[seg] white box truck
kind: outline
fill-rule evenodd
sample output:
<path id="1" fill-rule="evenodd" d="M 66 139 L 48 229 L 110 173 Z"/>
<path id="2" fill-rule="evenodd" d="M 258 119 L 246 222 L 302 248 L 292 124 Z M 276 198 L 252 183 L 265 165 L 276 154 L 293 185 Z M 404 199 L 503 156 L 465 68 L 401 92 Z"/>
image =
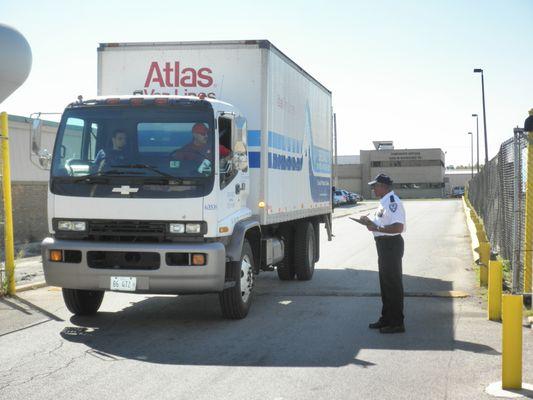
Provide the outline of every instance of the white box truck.
<path id="1" fill-rule="evenodd" d="M 253 295 L 254 279 L 259 272 L 276 270 L 281 280 L 311 280 L 319 254 L 319 225 L 324 224 L 331 240 L 332 107 L 330 91 L 267 41 L 227 41 L 223 42 L 120 43 L 101 44 L 98 50 L 98 98 L 80 99 L 64 109 L 52 156 L 39 146 L 39 123 L 35 120 L 32 149 L 43 165 L 51 161 L 48 214 L 51 236 L 42 242 L 44 273 L 48 284 L 62 287 L 64 300 L 69 310 L 78 315 L 97 313 L 106 290 L 161 294 L 218 293 L 224 317 L 238 319 L 247 316 Z"/>

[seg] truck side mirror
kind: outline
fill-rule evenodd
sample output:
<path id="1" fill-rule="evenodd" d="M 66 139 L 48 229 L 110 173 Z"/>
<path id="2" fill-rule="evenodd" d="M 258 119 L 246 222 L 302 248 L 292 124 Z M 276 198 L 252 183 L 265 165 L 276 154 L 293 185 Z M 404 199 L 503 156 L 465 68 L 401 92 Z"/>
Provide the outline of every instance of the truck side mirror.
<path id="1" fill-rule="evenodd" d="M 45 170 L 50 170 L 52 158 L 52 156 L 48 151 L 47 149 L 42 149 L 39 153 L 39 157 L 38 159 L 40 167 Z"/>
<path id="2" fill-rule="evenodd" d="M 235 119 L 235 143 L 241 142 L 245 144 L 246 144 L 247 136 L 247 123 L 245 118 L 238 116 Z"/>
<path id="3" fill-rule="evenodd" d="M 52 156 L 47 149 L 41 149 L 42 131 L 43 121 L 39 117 L 36 119 L 32 119 L 31 125 L 30 136 L 30 159 L 34 165 L 40 168 L 45 170 L 49 170 L 51 164 Z"/>
<path id="4" fill-rule="evenodd" d="M 38 118 L 32 120 L 31 124 L 30 139 L 31 143 L 30 144 L 31 152 L 36 155 L 38 154 L 41 148 L 41 138 L 43 121 Z"/>
<path id="5" fill-rule="evenodd" d="M 232 162 L 236 169 L 242 171 L 246 171 L 248 168 L 248 158 L 245 144 L 241 140 L 235 143 L 233 154 Z"/>

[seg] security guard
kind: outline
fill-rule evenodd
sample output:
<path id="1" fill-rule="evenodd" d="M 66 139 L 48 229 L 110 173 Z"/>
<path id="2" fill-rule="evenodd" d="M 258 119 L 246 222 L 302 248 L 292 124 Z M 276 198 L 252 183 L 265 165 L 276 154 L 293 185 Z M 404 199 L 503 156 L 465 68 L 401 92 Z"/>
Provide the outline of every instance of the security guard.
<path id="1" fill-rule="evenodd" d="M 403 305 L 404 294 L 402 280 L 402 259 L 404 252 L 404 243 L 401 233 L 405 231 L 405 211 L 402 203 L 398 196 L 393 193 L 392 186 L 393 181 L 386 174 L 379 174 L 373 181 L 369 182 L 376 196 L 380 198 L 380 205 L 372 217 L 365 216 L 361 218 L 368 230 L 373 232 L 377 249 L 380 287 L 383 306 L 380 319 L 376 322 L 369 325 L 370 329 L 379 329 L 381 333 L 398 333 L 405 332 L 404 324 Z"/>

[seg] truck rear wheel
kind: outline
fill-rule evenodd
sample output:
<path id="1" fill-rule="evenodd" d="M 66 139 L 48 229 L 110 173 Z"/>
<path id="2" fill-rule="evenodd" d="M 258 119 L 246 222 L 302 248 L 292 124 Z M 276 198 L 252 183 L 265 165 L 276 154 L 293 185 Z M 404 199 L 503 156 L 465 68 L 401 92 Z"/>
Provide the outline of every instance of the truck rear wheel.
<path id="1" fill-rule="evenodd" d="M 281 264 L 279 265 L 278 265 L 276 269 L 277 269 L 278 278 L 283 281 L 289 281 L 294 279 L 296 272 L 294 266 L 289 264 Z"/>
<path id="2" fill-rule="evenodd" d="M 292 250 L 294 243 L 294 232 L 290 229 L 286 229 L 283 231 L 284 249 L 284 258 L 280 264 L 276 268 L 279 279 L 283 281 L 289 281 L 294 279 L 296 274 L 294 263 L 293 251 Z"/>
<path id="3" fill-rule="evenodd" d="M 254 259 L 252 249 L 248 241 L 244 241 L 240 263 L 230 263 L 226 268 L 230 268 L 229 275 L 235 281 L 234 286 L 226 289 L 219 293 L 219 300 L 223 316 L 229 319 L 244 319 L 248 313 L 252 300 L 254 281 Z"/>
<path id="4" fill-rule="evenodd" d="M 63 288 L 62 292 L 65 304 L 70 312 L 76 315 L 92 315 L 97 312 L 102 302 L 105 291 L 90 290 L 72 289 Z"/>
<path id="5" fill-rule="evenodd" d="M 294 251 L 294 259 L 297 278 L 302 281 L 311 280 L 313 275 L 316 256 L 316 240 L 313 225 L 308 222 L 303 222 L 297 225 L 296 231 Z"/>

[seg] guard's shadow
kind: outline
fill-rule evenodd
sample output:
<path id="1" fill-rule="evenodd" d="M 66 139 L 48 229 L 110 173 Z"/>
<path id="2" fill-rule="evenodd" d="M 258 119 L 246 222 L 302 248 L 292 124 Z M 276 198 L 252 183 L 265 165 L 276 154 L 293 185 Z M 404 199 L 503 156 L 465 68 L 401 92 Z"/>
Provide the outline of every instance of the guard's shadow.
<path id="1" fill-rule="evenodd" d="M 406 298 L 407 334 L 385 335 L 368 329 L 367 325 L 379 314 L 381 303 L 379 297 L 373 297 L 371 293 L 363 293 L 363 297 L 348 293 L 339 296 L 312 292 L 313 286 L 304 282 L 289 282 L 282 285 L 286 291 L 293 287 L 293 295 L 280 292 L 272 285 L 259 285 L 262 293 L 256 297 L 250 313 L 246 319 L 237 321 L 223 320 L 216 295 L 170 297 L 166 296 L 147 297 L 117 312 L 101 312 L 93 317 L 71 317 L 72 326 L 65 328 L 60 334 L 68 341 L 82 343 L 92 348 L 92 354 L 110 359 L 136 359 L 154 363 L 190 365 L 267 366 L 292 367 L 336 367 L 351 364 L 367 367 L 374 364 L 356 359 L 360 349 L 438 350 L 443 351 L 456 349 L 478 353 L 497 354 L 493 348 L 478 344 L 454 340 L 453 300 L 444 298 Z M 348 282 L 355 278 L 377 282 L 377 273 L 373 271 L 357 270 L 320 269 L 315 272 L 316 278 L 339 282 Z M 437 280 L 404 275 L 405 287 L 438 287 L 442 290 L 451 290 L 451 282 L 422 282 Z M 275 295 L 268 293 L 268 287 L 272 288 Z"/>

